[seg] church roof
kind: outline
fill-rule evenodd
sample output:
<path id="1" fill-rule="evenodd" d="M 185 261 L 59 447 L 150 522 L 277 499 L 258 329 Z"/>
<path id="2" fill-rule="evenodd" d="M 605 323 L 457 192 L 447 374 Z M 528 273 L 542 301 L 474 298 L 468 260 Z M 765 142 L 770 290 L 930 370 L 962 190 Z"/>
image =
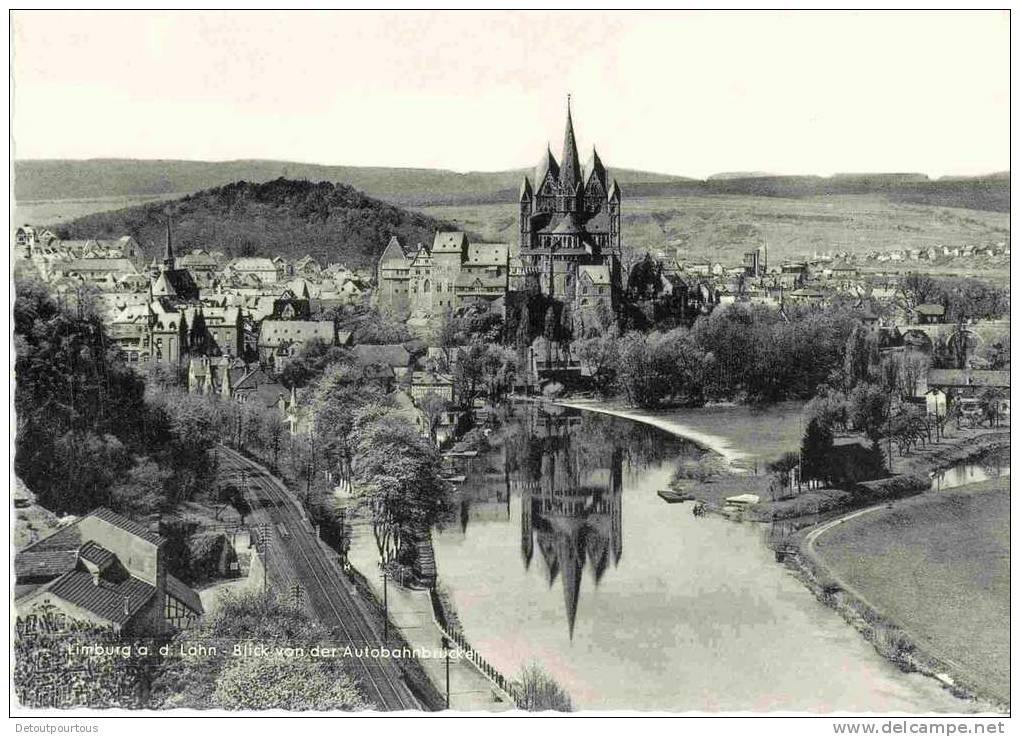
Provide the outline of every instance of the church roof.
<path id="1" fill-rule="evenodd" d="M 604 190 L 608 189 L 606 170 L 599 157 L 595 148 L 593 147 L 592 152 L 584 168 L 585 182 L 586 186 L 594 177 L 599 182 Z"/>
<path id="2" fill-rule="evenodd" d="M 574 212 L 568 212 L 560 219 L 558 223 L 552 231 L 555 234 L 572 234 L 584 232 L 584 227 L 579 221 Z"/>
<path id="3" fill-rule="evenodd" d="M 198 287 L 189 271 L 182 269 L 168 269 L 160 272 L 152 286 L 152 295 L 158 297 L 177 297 L 181 299 L 197 299 L 199 291 Z"/>
<path id="4" fill-rule="evenodd" d="M 521 186 L 519 195 L 521 200 L 530 199 L 532 193 L 532 189 L 531 184 L 527 176 L 524 176 Z"/>
<path id="5" fill-rule="evenodd" d="M 547 146 L 547 150 L 540 161 L 535 171 L 535 187 L 541 188 L 545 180 L 547 173 L 551 173 L 553 177 L 558 180 L 560 175 L 560 168 L 555 158 L 552 153 L 551 148 Z"/>

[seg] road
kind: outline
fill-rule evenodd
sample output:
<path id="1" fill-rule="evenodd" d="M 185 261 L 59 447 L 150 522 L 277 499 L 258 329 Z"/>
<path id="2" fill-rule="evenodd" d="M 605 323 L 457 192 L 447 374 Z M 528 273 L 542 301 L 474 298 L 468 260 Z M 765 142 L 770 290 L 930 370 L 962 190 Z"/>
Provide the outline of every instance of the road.
<path id="1" fill-rule="evenodd" d="M 321 623 L 335 632 L 335 647 L 378 647 L 384 644 L 383 634 L 377 630 L 367 604 L 356 594 L 352 585 L 339 569 L 335 556 L 326 550 L 295 499 L 290 496 L 282 482 L 261 466 L 222 444 L 219 448 L 221 473 L 243 475 L 247 498 L 255 523 L 267 525 L 271 533 L 268 558 L 269 580 L 281 584 L 285 596 L 295 582 L 301 585 L 306 603 Z M 352 674 L 361 682 L 367 699 L 377 708 L 384 711 L 419 710 L 425 708 L 408 687 L 396 662 L 389 659 L 374 659 L 367 657 L 349 659 Z"/>

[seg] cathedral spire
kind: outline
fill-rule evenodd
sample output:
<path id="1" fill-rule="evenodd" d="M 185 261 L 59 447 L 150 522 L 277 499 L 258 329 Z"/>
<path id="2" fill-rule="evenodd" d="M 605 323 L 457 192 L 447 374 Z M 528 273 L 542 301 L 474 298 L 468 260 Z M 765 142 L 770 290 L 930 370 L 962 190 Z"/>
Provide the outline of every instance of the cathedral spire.
<path id="1" fill-rule="evenodd" d="M 163 266 L 168 270 L 175 270 L 175 259 L 172 247 L 171 221 L 168 214 L 166 225 L 166 237 L 165 252 L 163 260 Z"/>
<path id="2" fill-rule="evenodd" d="M 570 97 L 568 94 L 567 107 L 567 116 L 563 150 L 561 162 L 560 183 L 572 193 L 581 183 L 581 175 L 580 164 L 573 127 L 570 105 Z"/>

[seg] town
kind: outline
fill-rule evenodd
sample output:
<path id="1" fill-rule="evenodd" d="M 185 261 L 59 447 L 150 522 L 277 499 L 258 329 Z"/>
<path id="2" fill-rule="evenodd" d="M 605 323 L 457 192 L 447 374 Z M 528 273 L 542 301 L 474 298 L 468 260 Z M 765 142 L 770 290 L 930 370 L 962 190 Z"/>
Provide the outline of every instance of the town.
<path id="1" fill-rule="evenodd" d="M 430 241 L 409 243 L 394 234 L 374 245 L 375 267 L 272 254 L 229 255 L 212 234 L 204 248 L 177 245 L 174 207 L 165 207 L 162 244 L 141 244 L 134 234 L 66 240 L 47 224 L 24 224 L 13 233 L 19 477 L 16 609 L 24 645 L 19 697 L 39 705 L 196 706 L 209 688 L 226 708 L 271 708 L 243 686 L 253 679 L 306 679 L 310 708 L 443 709 L 571 708 L 569 695 L 540 667 L 514 674 L 471 644 L 478 631 L 456 607 L 456 555 L 464 562 L 490 554 L 471 534 L 480 525 L 513 522 L 517 563 L 492 557 L 494 569 L 530 570 L 537 549 L 550 587 L 560 577 L 567 644 L 588 627 L 579 613 L 586 562 L 597 584 L 625 561 L 623 495 L 627 475 L 674 464 L 645 503 L 662 513 L 667 503 L 691 501 L 692 516 L 770 524 L 769 547 L 825 598 L 824 554 L 814 552 L 815 525 L 890 500 L 919 498 L 953 466 L 1009 453 L 1009 290 L 974 277 L 929 276 L 923 265 L 958 260 L 1010 261 L 1007 240 L 959 249 L 816 253 L 798 260 L 770 258 L 767 235 L 736 264 L 703 260 L 672 243 L 642 254 L 629 250 L 623 218 L 629 197 L 594 149 L 582 160 L 569 102 L 559 158 L 549 148 L 519 186 L 516 239 L 489 243 L 464 230 L 435 230 Z M 463 657 L 450 664 L 449 660 L 308 663 L 273 656 L 232 663 L 230 638 L 260 639 L 242 627 L 253 621 L 289 629 L 300 649 L 328 633 L 334 650 L 364 652 L 366 645 L 425 651 L 438 641 Z M 40 632 L 70 623 L 91 642 L 155 637 L 173 641 L 178 658 L 134 658 L 119 671 L 103 659 L 104 648 L 75 652 L 89 678 L 33 680 L 30 651 L 44 641 Z M 741 459 L 718 448 L 709 412 L 748 412 L 729 424 L 769 436 L 770 408 L 790 405 L 774 421 L 791 442 Z M 952 676 L 955 691 L 1001 704 L 1001 681 L 963 668 Z M 949 667 L 913 646 L 882 655 L 934 677 Z M 396 625 L 422 609 L 432 614 L 421 628 Z"/>

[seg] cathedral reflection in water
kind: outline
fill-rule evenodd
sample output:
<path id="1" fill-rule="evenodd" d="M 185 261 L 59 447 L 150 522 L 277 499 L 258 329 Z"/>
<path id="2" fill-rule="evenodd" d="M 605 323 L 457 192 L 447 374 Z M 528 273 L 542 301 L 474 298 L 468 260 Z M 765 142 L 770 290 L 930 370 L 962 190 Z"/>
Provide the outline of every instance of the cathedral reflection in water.
<path id="1" fill-rule="evenodd" d="M 461 525 L 464 530 L 472 519 L 511 520 L 511 499 L 519 499 L 523 564 L 527 570 L 535 564 L 536 550 L 550 587 L 559 579 L 571 638 L 586 564 L 597 585 L 610 567 L 618 564 L 623 553 L 622 524 L 622 481 L 625 452 L 622 443 L 613 438 L 585 432 L 584 419 L 579 411 L 555 407 L 530 407 L 520 413 L 516 425 L 467 471 L 467 481 L 461 492 Z"/>

